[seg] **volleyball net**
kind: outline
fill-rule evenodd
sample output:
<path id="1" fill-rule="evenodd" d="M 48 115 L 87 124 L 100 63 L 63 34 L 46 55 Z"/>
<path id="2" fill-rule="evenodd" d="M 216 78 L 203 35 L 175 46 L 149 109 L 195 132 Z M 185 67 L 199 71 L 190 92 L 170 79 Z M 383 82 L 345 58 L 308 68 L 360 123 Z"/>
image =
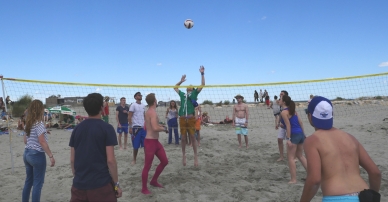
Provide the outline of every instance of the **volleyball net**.
<path id="1" fill-rule="evenodd" d="M 270 103 L 274 100 L 274 96 L 279 97 L 280 92 L 284 90 L 288 91 L 290 97 L 296 102 L 297 108 L 297 112 L 304 114 L 310 95 L 320 95 L 332 100 L 334 105 L 339 105 L 344 106 L 335 110 L 335 116 L 347 116 L 372 113 L 383 110 L 387 110 L 388 100 L 388 72 L 384 73 L 339 78 L 286 82 L 251 84 L 211 85 L 204 86 L 198 97 L 197 101 L 201 106 L 203 112 L 207 112 L 210 117 L 210 121 L 216 123 L 223 121 L 228 116 L 232 119 L 233 109 L 233 105 L 238 102 L 234 97 L 239 94 L 244 97 L 244 101 L 249 107 L 249 120 L 250 126 L 256 126 L 260 124 L 274 123 L 273 112 L 266 104 L 265 97 L 261 98 L 260 89 L 263 93 L 268 92 Z M 116 108 L 120 102 L 120 98 L 125 97 L 127 106 L 135 102 L 134 95 L 137 92 L 141 92 L 143 96 L 143 102 L 146 106 L 145 96 L 150 93 L 155 93 L 158 101 L 158 106 L 157 111 L 161 122 L 165 122 L 165 118 L 166 110 L 171 100 L 176 101 L 180 107 L 180 99 L 173 86 L 124 85 L 76 83 L 66 82 L 44 81 L 20 79 L 2 78 L 3 96 L 4 101 L 8 96 L 15 104 L 7 104 L 8 113 L 15 119 L 20 117 L 26 106 L 17 105 L 18 102 L 22 102 L 24 98 L 28 97 L 41 100 L 47 109 L 57 106 L 63 106 L 71 110 L 71 115 L 87 116 L 83 106 L 83 98 L 92 93 L 100 93 L 105 97 L 109 97 L 109 121 L 113 126 L 116 122 Z M 179 86 L 179 89 L 186 93 L 186 86 Z M 257 91 L 257 99 L 255 99 L 255 91 Z"/>

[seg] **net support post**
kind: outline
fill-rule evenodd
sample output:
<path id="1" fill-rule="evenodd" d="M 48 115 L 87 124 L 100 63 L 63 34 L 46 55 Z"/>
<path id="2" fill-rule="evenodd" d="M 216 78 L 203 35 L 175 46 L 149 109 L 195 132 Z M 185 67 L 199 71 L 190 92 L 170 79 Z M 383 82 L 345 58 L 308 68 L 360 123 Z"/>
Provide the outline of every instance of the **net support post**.
<path id="1" fill-rule="evenodd" d="M 12 130 L 11 130 L 9 122 L 10 122 L 10 116 L 8 114 L 8 109 L 6 101 L 5 102 L 3 101 L 5 105 L 5 109 L 7 116 L 6 115 L 7 120 L 8 121 L 6 121 L 9 134 L 10 147 L 11 161 L 12 170 L 12 174 L 14 174 L 14 162 L 13 158 L 12 143 Z M 3 95 L 3 98 L 6 99 L 5 92 L 5 88 L 3 79 L 3 75 L 0 75 L 1 82 Z"/>

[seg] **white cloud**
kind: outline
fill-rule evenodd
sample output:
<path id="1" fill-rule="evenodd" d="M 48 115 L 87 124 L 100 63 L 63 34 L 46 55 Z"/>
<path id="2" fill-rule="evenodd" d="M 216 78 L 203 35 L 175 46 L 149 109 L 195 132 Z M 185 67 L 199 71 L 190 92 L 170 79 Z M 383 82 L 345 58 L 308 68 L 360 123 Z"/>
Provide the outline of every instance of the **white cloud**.
<path id="1" fill-rule="evenodd" d="M 158 63 L 155 65 L 159 66 L 162 66 L 162 63 Z"/>
<path id="2" fill-rule="evenodd" d="M 383 62 L 377 66 L 381 67 L 387 67 L 388 65 L 388 61 L 387 62 Z"/>
<path id="3" fill-rule="evenodd" d="M 260 19 L 263 20 L 264 20 L 268 17 L 264 16 Z"/>

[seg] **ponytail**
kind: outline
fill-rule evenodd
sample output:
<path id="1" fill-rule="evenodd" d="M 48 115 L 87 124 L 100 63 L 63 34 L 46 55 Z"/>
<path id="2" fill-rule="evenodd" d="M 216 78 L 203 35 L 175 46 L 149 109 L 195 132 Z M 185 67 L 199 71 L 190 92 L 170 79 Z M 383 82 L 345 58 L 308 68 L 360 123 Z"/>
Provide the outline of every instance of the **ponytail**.
<path id="1" fill-rule="evenodd" d="M 287 96 L 289 95 L 284 95 L 280 98 L 282 98 L 283 102 L 285 102 L 285 103 L 288 108 L 289 115 L 293 116 L 295 113 L 295 105 L 294 101 L 291 100 L 291 97 Z"/>
<path id="2" fill-rule="evenodd" d="M 291 115 L 291 116 L 295 115 L 295 102 L 291 100 L 289 105 L 288 108 L 289 115 Z"/>

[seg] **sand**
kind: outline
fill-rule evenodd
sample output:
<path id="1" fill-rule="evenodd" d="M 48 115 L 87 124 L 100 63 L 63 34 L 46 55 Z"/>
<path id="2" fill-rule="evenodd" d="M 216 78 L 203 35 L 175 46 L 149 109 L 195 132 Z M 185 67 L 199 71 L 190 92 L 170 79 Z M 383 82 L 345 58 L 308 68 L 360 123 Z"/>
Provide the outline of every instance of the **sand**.
<path id="1" fill-rule="evenodd" d="M 115 154 L 117 158 L 120 184 L 123 190 L 123 197 L 117 201 L 281 201 L 299 201 L 302 191 L 306 174 L 305 170 L 298 161 L 297 166 L 297 175 L 298 183 L 291 185 L 287 184 L 290 178 L 288 167 L 285 161 L 278 162 L 277 132 L 274 127 L 272 111 L 263 106 L 250 106 L 251 116 L 249 130 L 249 149 L 239 149 L 237 139 L 233 128 L 229 125 L 218 125 L 202 127 L 201 134 L 202 138 L 199 153 L 199 168 L 193 166 L 193 152 L 191 148 L 187 148 L 187 167 L 181 165 L 181 146 L 167 145 L 167 134 L 160 133 L 160 142 L 164 145 L 169 161 L 169 163 L 158 180 L 166 187 L 162 189 L 149 186 L 152 195 L 141 195 L 141 175 L 144 159 L 144 152 L 140 149 L 137 164 L 132 166 L 130 162 L 132 158 L 132 150 L 122 151 L 116 147 Z M 388 143 L 388 119 L 382 120 L 388 117 L 388 105 L 379 103 L 350 104 L 336 103 L 335 108 L 335 127 L 342 129 L 354 135 L 364 146 L 381 171 L 383 179 L 381 185 L 382 202 L 388 197 L 388 163 L 386 151 Z M 49 141 L 49 145 L 56 159 L 56 166 L 47 168 L 45 181 L 41 197 L 41 201 L 69 201 L 72 182 L 72 175 L 70 165 L 70 149 L 68 145 L 71 132 L 57 129 L 52 129 Z M 25 178 L 25 169 L 23 161 L 23 155 L 24 147 L 23 138 L 13 132 L 12 139 L 12 148 L 14 160 L 14 171 L 12 175 L 9 135 L 0 135 L 0 201 L 20 201 Z M 215 120 L 221 120 L 227 115 L 232 115 L 230 106 L 219 107 L 203 106 Z M 307 135 L 312 134 L 313 129 L 309 124 L 303 111 L 304 107 L 300 106 L 297 110 L 303 119 Z M 150 172 L 149 178 L 151 178 L 159 161 L 155 160 Z M 321 201 L 323 195 L 319 191 L 312 201 Z M 159 117 L 164 117 L 165 107 L 158 107 Z M 366 171 L 361 168 L 362 178 L 367 179 Z"/>

